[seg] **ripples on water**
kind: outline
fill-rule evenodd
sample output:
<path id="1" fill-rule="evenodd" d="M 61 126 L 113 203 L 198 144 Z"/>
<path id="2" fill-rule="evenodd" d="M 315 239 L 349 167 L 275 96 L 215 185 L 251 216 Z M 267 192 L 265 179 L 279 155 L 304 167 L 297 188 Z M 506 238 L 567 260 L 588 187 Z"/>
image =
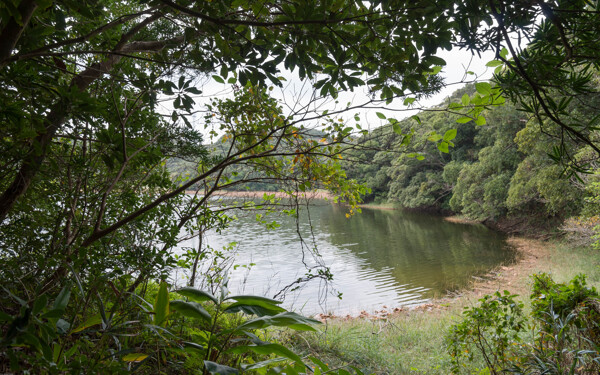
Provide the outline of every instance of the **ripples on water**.
<path id="1" fill-rule="evenodd" d="M 286 297 L 284 306 L 306 314 L 326 313 L 345 314 L 357 314 L 362 310 L 372 312 L 384 306 L 392 307 L 423 303 L 450 290 L 466 285 L 474 275 L 482 274 L 499 265 L 514 261 L 515 253 L 505 242 L 504 236 L 481 225 L 467 225 L 448 222 L 437 216 L 398 211 L 363 209 L 363 213 L 346 219 L 346 208 L 323 202 L 310 208 L 312 232 L 305 212 L 301 212 L 299 231 L 309 246 L 315 244 L 325 263 L 335 276 L 330 286 L 316 279 Z M 269 220 L 276 220 L 282 227 L 268 231 L 252 217 L 242 217 L 221 234 L 208 233 L 206 237 L 211 247 L 219 249 L 234 241 L 238 243 L 235 264 L 255 264 L 249 273 L 244 267 L 231 270 L 229 288 L 233 293 L 255 294 L 272 297 L 284 286 L 305 275 L 306 270 L 302 263 L 302 251 L 295 220 L 286 216 L 271 216 Z M 317 264 L 311 255 L 306 253 L 304 259 L 310 265 Z M 343 294 L 341 300 L 334 296 L 335 291 Z M 197 242 L 185 244 L 189 246 L 197 246 Z"/>

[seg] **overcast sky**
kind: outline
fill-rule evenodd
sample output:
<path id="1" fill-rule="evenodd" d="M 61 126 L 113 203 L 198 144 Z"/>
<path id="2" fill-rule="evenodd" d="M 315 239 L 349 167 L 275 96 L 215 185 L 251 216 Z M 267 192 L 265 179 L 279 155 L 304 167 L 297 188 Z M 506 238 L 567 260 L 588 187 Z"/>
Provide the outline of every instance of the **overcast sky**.
<path id="1" fill-rule="evenodd" d="M 414 103 L 412 107 L 419 108 L 430 107 L 440 103 L 453 92 L 463 86 L 464 82 L 489 80 L 492 75 L 493 68 L 488 68 L 484 65 L 494 58 L 493 53 L 484 54 L 479 58 L 464 50 L 441 51 L 438 55 L 446 61 L 446 65 L 442 70 L 446 85 L 439 93 L 429 98 Z M 419 110 L 411 110 L 402 104 L 402 99 L 398 99 L 388 106 L 382 103 L 374 108 L 364 108 L 352 109 L 340 116 L 348 121 L 349 125 L 354 125 L 353 116 L 359 114 L 361 126 L 366 129 L 373 129 L 388 122 L 377 118 L 376 112 L 382 112 L 388 117 L 402 119 L 416 114 Z M 286 72 L 283 68 L 280 75 L 285 77 L 286 81 L 283 89 L 275 88 L 271 94 L 281 101 L 285 112 L 289 112 L 310 101 L 313 90 L 309 82 L 300 80 L 295 73 Z M 319 102 L 319 111 L 327 110 L 344 109 L 350 102 L 350 106 L 358 106 L 369 101 L 369 95 L 366 87 L 360 87 L 351 92 L 346 92 L 339 95 L 336 103 L 332 99 Z M 218 83 L 210 75 L 198 80 L 198 87 L 204 94 L 196 98 L 198 110 L 206 104 L 213 97 L 232 97 L 231 85 Z M 193 117 L 193 124 L 207 136 L 208 130 L 204 130 L 204 123 L 202 113 Z M 160 110 L 169 115 L 172 111 L 172 104 L 164 101 Z M 466 74 L 467 70 L 475 74 Z M 178 77 L 173 77 L 176 82 Z M 208 136 L 204 141 L 209 141 Z M 309 124 L 313 126 L 317 124 Z"/>

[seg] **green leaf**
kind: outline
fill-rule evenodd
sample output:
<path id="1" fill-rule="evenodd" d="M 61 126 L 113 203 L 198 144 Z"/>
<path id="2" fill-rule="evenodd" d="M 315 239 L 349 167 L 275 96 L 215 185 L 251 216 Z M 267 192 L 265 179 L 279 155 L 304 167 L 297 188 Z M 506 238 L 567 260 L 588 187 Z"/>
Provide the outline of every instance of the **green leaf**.
<path id="1" fill-rule="evenodd" d="M 486 82 L 479 82 L 475 84 L 476 90 L 476 91 L 482 95 L 488 95 L 492 93 L 492 87 L 490 83 Z"/>
<path id="2" fill-rule="evenodd" d="M 238 370 L 234 368 L 216 363 L 211 361 L 205 360 L 204 363 L 206 370 L 212 374 L 213 375 L 227 375 L 238 374 Z"/>
<path id="3" fill-rule="evenodd" d="M 476 93 L 471 99 L 471 104 L 477 106 L 483 103 L 484 99 L 485 96 L 482 97 L 482 95 L 478 93 Z"/>
<path id="4" fill-rule="evenodd" d="M 199 95 L 202 94 L 202 91 L 197 88 L 192 86 L 185 89 L 185 91 L 195 95 Z"/>
<path id="5" fill-rule="evenodd" d="M 441 72 L 441 71 L 443 67 L 441 66 L 435 66 L 433 67 L 431 72 L 428 73 L 434 75 L 435 75 Z"/>
<path id="6" fill-rule="evenodd" d="M 383 113 L 379 112 L 376 112 L 377 117 L 381 119 L 386 119 L 386 117 Z"/>
<path id="7" fill-rule="evenodd" d="M 420 117 L 416 115 L 411 116 L 412 120 L 413 118 L 420 126 L 422 123 Z"/>
<path id="8" fill-rule="evenodd" d="M 201 352 L 205 350 L 205 346 L 192 342 L 183 342 L 184 345 L 186 349 L 189 348 L 195 350 L 201 351 Z"/>
<path id="9" fill-rule="evenodd" d="M 481 126 L 486 124 L 486 120 L 484 116 L 478 116 L 475 121 L 476 125 Z"/>
<path id="10" fill-rule="evenodd" d="M 409 98 L 405 98 L 403 103 L 406 107 L 407 106 L 415 102 L 416 100 L 416 98 L 408 97 Z"/>
<path id="11" fill-rule="evenodd" d="M 165 326 L 167 317 L 169 314 L 169 298 L 167 286 L 167 282 L 161 281 L 158 293 L 155 302 L 153 306 L 154 310 L 154 324 L 158 326 Z"/>
<path id="12" fill-rule="evenodd" d="M 57 310 L 64 311 L 68 303 L 70 296 L 70 285 L 66 285 L 61 291 L 55 300 L 53 306 L 53 310 Z"/>
<path id="13" fill-rule="evenodd" d="M 38 314 L 42 309 L 46 307 L 48 300 L 48 299 L 47 295 L 43 294 L 43 295 L 37 298 L 34 302 L 32 310 L 32 315 L 34 316 Z"/>
<path id="14" fill-rule="evenodd" d="M 177 293 L 184 296 L 197 302 L 202 302 L 210 300 L 216 304 L 218 303 L 217 298 L 210 293 L 202 290 L 197 289 L 190 287 L 185 287 L 174 291 Z"/>
<path id="15" fill-rule="evenodd" d="M 444 141 L 443 141 L 439 143 L 438 143 L 437 147 L 440 151 L 444 153 L 448 153 L 449 151 L 448 143 Z"/>
<path id="16" fill-rule="evenodd" d="M 198 303 L 194 302 L 188 302 L 180 300 L 169 301 L 169 307 L 186 317 L 202 320 L 211 321 L 212 319 L 211 315 Z"/>
<path id="17" fill-rule="evenodd" d="M 497 67 L 502 65 L 503 64 L 502 61 L 496 60 L 492 60 L 486 63 L 487 68 L 488 67 Z"/>
<path id="18" fill-rule="evenodd" d="M 288 327 L 296 330 L 307 331 L 317 331 L 311 326 L 321 324 L 318 320 L 311 319 L 292 312 L 284 312 L 273 316 L 266 316 L 247 321 L 236 328 L 238 330 L 262 329 L 271 326 L 277 326 Z"/>
<path id="19" fill-rule="evenodd" d="M 97 314 L 89 318 L 72 331 L 72 333 L 76 333 L 84 330 L 88 328 L 101 323 L 102 319 L 100 314 Z"/>
<path id="20" fill-rule="evenodd" d="M 469 104 L 470 100 L 470 98 L 468 94 L 464 94 L 461 99 L 461 104 L 462 102 L 463 106 L 467 106 Z"/>
<path id="21" fill-rule="evenodd" d="M 467 116 L 463 116 L 456 120 L 457 123 L 461 123 L 462 124 L 467 123 L 473 120 L 471 117 Z"/>
<path id="22" fill-rule="evenodd" d="M 320 369 L 324 371 L 328 371 L 330 370 L 328 366 L 323 362 L 317 358 L 313 356 L 310 356 L 309 359 L 318 366 L 319 366 Z"/>
<path id="23" fill-rule="evenodd" d="M 278 358 L 274 358 L 259 362 L 255 363 L 247 364 L 241 364 L 242 369 L 245 371 L 253 370 L 265 367 L 272 364 L 288 360 L 284 357 L 276 357 Z"/>
<path id="24" fill-rule="evenodd" d="M 69 331 L 70 327 L 70 323 L 63 319 L 58 319 L 57 323 L 56 324 L 57 332 L 62 335 L 66 334 Z"/>
<path id="25" fill-rule="evenodd" d="M 450 141 L 456 137 L 457 133 L 457 129 L 450 129 L 446 131 L 443 137 L 443 140 L 446 141 Z"/>
<path id="26" fill-rule="evenodd" d="M 402 130 L 400 124 L 396 123 L 395 122 L 392 126 L 394 132 L 399 135 L 402 135 Z"/>
<path id="27" fill-rule="evenodd" d="M 427 60 L 435 65 L 440 66 L 444 66 L 446 65 L 446 61 L 443 59 L 437 56 L 429 56 L 428 55 Z"/>
<path id="28" fill-rule="evenodd" d="M 302 359 L 296 354 L 287 348 L 282 345 L 275 343 L 268 343 L 264 344 L 256 345 L 241 346 L 235 347 L 226 351 L 235 354 L 243 354 L 251 351 L 258 354 L 267 355 L 273 354 L 284 357 L 290 359 L 299 364 L 303 364 Z"/>
<path id="29" fill-rule="evenodd" d="M 126 362 L 138 362 L 142 361 L 148 357 L 149 357 L 149 355 L 142 353 L 130 353 L 121 358 L 123 359 L 122 360 Z"/>
<path id="30" fill-rule="evenodd" d="M 496 105 L 503 105 L 506 101 L 505 97 L 503 95 L 499 94 L 493 98 L 493 104 Z"/>
<path id="31" fill-rule="evenodd" d="M 222 66 L 219 73 L 220 73 L 220 76 L 224 78 L 228 78 L 227 77 L 229 73 L 228 69 L 226 65 L 222 65 Z"/>
<path id="32" fill-rule="evenodd" d="M 265 306 L 255 305 L 248 305 L 241 302 L 237 302 L 224 309 L 224 313 L 233 313 L 242 312 L 249 315 L 266 316 L 272 316 L 282 312 L 287 311 L 283 308 L 278 306 L 272 305 Z"/>
<path id="33" fill-rule="evenodd" d="M 213 75 L 212 77 L 215 81 L 219 83 L 224 84 L 225 82 L 223 78 L 217 75 Z"/>
<path id="34" fill-rule="evenodd" d="M 230 300 L 232 299 L 238 302 L 242 302 L 248 304 L 262 305 L 265 304 L 278 305 L 282 303 L 282 301 L 276 300 L 261 296 L 245 295 L 236 295 L 234 296 L 230 296 L 224 299 L 226 300 Z"/>

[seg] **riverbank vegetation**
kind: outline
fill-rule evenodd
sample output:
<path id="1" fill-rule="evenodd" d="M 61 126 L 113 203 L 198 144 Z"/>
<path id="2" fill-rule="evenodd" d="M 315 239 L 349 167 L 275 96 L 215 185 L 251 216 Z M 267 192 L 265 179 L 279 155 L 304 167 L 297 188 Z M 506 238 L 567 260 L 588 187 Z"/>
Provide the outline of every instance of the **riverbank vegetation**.
<path id="1" fill-rule="evenodd" d="M 185 240 L 196 237 L 201 246 L 204 233 L 225 231 L 239 210 L 253 213 L 266 230 L 277 226 L 264 215 L 276 209 L 297 217 L 300 193 L 318 188 L 328 190 L 336 202 L 348 204 L 350 217 L 370 186 L 372 199 L 391 200 L 405 206 L 449 209 L 478 220 L 498 221 L 511 215 L 558 222 L 569 216 L 588 222 L 598 215 L 599 187 L 594 178 L 600 151 L 598 144 L 598 2 L 587 0 L 550 2 L 421 0 L 417 1 L 212 1 L 164 0 L 136 1 L 6 0 L 0 4 L 0 373 L 159 373 L 234 374 L 247 371 L 262 374 L 362 374 L 364 368 L 382 371 L 392 354 L 372 357 L 378 363 L 351 363 L 332 367 L 315 356 L 302 357 L 272 340 L 272 326 L 311 331 L 316 321 L 279 308 L 280 301 L 256 296 L 233 296 L 226 290 L 227 279 L 219 267 L 220 248 L 209 254 L 202 248 L 181 247 Z M 401 122 L 377 111 L 382 127 L 374 131 L 353 110 L 377 107 L 380 111 L 419 110 L 417 103 L 448 85 L 441 74 L 446 62 L 436 54 L 456 47 L 478 54 L 493 51 L 494 80 L 475 82 L 440 106 Z M 217 191 L 254 184 L 268 191 L 274 182 L 293 202 L 283 207 L 274 194 L 264 194 L 260 203 L 235 200 L 212 202 Z M 395 336 L 404 345 L 438 345 L 445 317 L 420 333 Z M 319 264 L 296 282 L 332 279 L 328 266 Z M 361 89 L 366 92 L 363 103 L 340 104 L 341 98 Z M 194 170 L 173 176 L 167 168 L 180 159 Z M 508 297 L 489 297 L 486 313 L 495 314 Z M 571 352 L 561 363 L 588 370 L 575 357 L 594 353 Z M 505 365 L 475 359 L 470 365 L 493 372 Z M 468 345 L 473 333 L 455 328 L 456 345 Z M 415 363 L 416 372 L 426 367 L 452 369 L 452 360 L 438 364 Z M 178 269 L 190 270 L 184 285 L 172 275 Z M 596 330 L 580 337 L 597 345 Z M 318 259 L 319 250 L 302 243 L 308 254 Z M 407 322 L 424 328 L 424 314 Z M 556 300 L 563 298 L 560 286 L 551 286 Z M 287 85 L 287 81 L 301 82 L 306 92 Z M 375 340 L 362 340 L 352 345 L 381 345 Z M 514 339 L 521 326 L 502 332 Z M 595 320 L 576 315 L 579 326 Z M 371 161 L 368 167 L 343 162 Z M 586 303 L 597 296 L 585 289 Z M 493 356 L 507 348 L 493 347 Z M 570 312 L 583 312 L 578 303 Z M 195 288 L 204 282 L 211 290 Z M 184 194 L 193 186 L 198 194 Z"/>
<path id="2" fill-rule="evenodd" d="M 435 300 L 430 304 L 411 309 L 406 308 L 400 311 L 389 309 L 384 313 L 359 317 L 337 317 L 325 319 L 325 327 L 317 333 L 288 335 L 285 339 L 299 353 L 318 354 L 333 367 L 345 364 L 353 364 L 377 374 L 404 374 L 495 373 L 487 370 L 488 364 L 476 347 L 461 347 L 458 354 L 452 345 L 452 333 L 457 334 L 464 332 L 465 324 L 475 327 L 474 318 L 464 320 L 462 311 L 476 312 L 480 305 L 479 299 L 491 296 L 486 302 L 497 299 L 493 293 L 507 291 L 519 295 L 510 299 L 523 304 L 522 314 L 525 318 L 534 311 L 533 306 L 540 297 L 538 276 L 547 281 L 543 273 L 548 273 L 554 282 L 568 284 L 579 275 L 585 274 L 589 290 L 573 298 L 580 312 L 592 313 L 593 320 L 588 328 L 598 329 L 597 305 L 591 307 L 581 304 L 590 293 L 592 297 L 588 302 L 597 303 L 598 297 L 590 288 L 600 288 L 600 264 L 596 251 L 587 246 L 575 247 L 568 243 L 560 241 L 546 242 L 516 238 L 514 244 L 522 254 L 522 261 L 509 267 L 503 267 L 490 274 L 488 280 L 474 280 L 472 288 L 460 291 L 458 295 Z M 510 346 L 519 346 L 521 353 L 514 353 L 513 360 L 523 360 L 528 355 L 534 354 L 536 332 L 540 332 L 540 323 L 529 318 L 528 325 L 521 326 L 519 339 L 510 340 Z M 597 348 L 592 344 L 592 351 L 586 359 L 587 371 L 582 370 L 579 362 L 575 373 L 594 373 L 597 363 Z M 491 315 L 486 327 L 494 327 L 505 319 L 498 308 L 487 306 L 483 311 Z M 555 307 L 551 310 L 566 323 L 572 323 L 571 309 L 566 313 Z M 564 341 L 577 340 L 577 332 L 564 335 Z M 541 313 L 543 320 L 554 317 L 550 313 L 550 308 L 546 305 L 545 313 Z M 508 361 L 494 371 L 510 368 L 514 364 Z M 454 370 L 456 354 L 462 357 L 459 368 Z M 498 338 L 491 333 L 485 338 L 493 341 Z M 523 369 L 519 373 L 540 373 L 532 369 L 528 371 Z M 566 370 L 562 372 L 548 372 L 559 374 L 570 373 Z M 453 343 L 457 344 L 465 342 L 464 338 Z M 543 299 L 547 303 L 552 300 L 547 296 Z M 583 350 L 588 346 L 582 346 L 576 350 Z M 569 293 L 563 291 L 562 299 Z M 506 329 L 505 334 L 512 333 Z"/>

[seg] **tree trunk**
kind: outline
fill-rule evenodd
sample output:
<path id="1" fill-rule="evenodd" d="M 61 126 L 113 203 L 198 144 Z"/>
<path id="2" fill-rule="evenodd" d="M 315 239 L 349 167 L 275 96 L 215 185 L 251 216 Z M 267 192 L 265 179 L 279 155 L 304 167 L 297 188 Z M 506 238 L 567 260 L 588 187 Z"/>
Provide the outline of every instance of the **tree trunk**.
<path id="1" fill-rule="evenodd" d="M 4 68 L 7 64 L 12 52 L 31 18 L 37 6 L 35 0 L 23 0 L 19 6 L 18 10 L 21 17 L 21 21 L 19 24 L 13 16 L 8 22 L 0 34 L 0 69 Z"/>

